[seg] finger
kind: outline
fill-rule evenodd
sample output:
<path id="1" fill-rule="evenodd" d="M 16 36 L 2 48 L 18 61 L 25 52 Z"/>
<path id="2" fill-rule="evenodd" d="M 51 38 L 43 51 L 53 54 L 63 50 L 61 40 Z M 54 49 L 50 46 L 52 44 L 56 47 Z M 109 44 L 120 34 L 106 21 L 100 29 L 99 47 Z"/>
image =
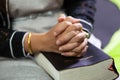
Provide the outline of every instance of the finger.
<path id="1" fill-rule="evenodd" d="M 67 21 L 62 21 L 64 22 L 58 23 L 57 27 L 58 26 L 54 31 L 54 36 L 57 37 L 60 33 L 64 32 L 65 29 L 72 24 L 73 23 L 71 23 Z"/>
<path id="2" fill-rule="evenodd" d="M 65 53 L 61 53 L 61 55 L 69 57 L 76 57 L 77 56 L 75 52 L 63 52 Z"/>
<path id="3" fill-rule="evenodd" d="M 70 16 L 69 16 L 65 18 L 65 20 L 70 22 L 74 24 L 75 23 L 79 23 L 80 21 L 80 19 L 77 19 Z"/>
<path id="4" fill-rule="evenodd" d="M 59 46 L 64 44 L 70 41 L 78 32 L 74 31 L 73 31 L 66 33 L 66 34 L 61 36 L 56 40 L 56 44 Z"/>
<path id="5" fill-rule="evenodd" d="M 79 44 L 80 45 L 72 50 L 74 52 L 80 52 L 87 46 L 88 40 L 86 38 L 83 43 Z"/>
<path id="6" fill-rule="evenodd" d="M 56 37 L 58 36 L 58 38 L 56 43 L 57 43 L 57 45 L 61 45 L 59 43 L 60 42 L 61 44 L 63 44 L 69 41 L 71 39 L 74 37 L 73 35 L 75 34 L 76 35 L 79 33 L 79 31 L 81 31 L 83 29 L 81 28 L 81 24 L 71 24 L 69 27 L 67 27 L 67 29 L 65 29 L 65 31 L 63 31 L 64 33 L 62 33 L 62 35 L 63 37 L 60 37 L 61 35 L 60 36 L 58 34 Z M 71 31 L 71 34 L 68 34 Z M 58 40 L 63 39 L 61 41 Z M 58 29 L 59 31 L 60 29 Z M 80 30 L 78 31 L 78 30 Z M 65 35 L 67 35 L 65 36 Z M 62 29 L 62 28 L 61 28 Z M 61 31 L 62 31 L 62 30 Z M 58 32 L 58 31 L 57 31 Z M 67 36 L 67 37 L 66 36 Z M 60 37 L 60 38 L 59 37 Z"/>
<path id="7" fill-rule="evenodd" d="M 85 46 L 85 47 L 82 48 L 84 49 L 77 51 L 79 52 L 73 51 L 70 52 L 69 50 L 65 52 L 62 52 L 61 55 L 72 57 L 72 56 L 75 57 L 80 57 L 87 51 L 88 47 L 89 46 Z"/>
<path id="8" fill-rule="evenodd" d="M 66 28 L 63 34 L 66 34 L 71 31 L 75 31 L 79 33 L 79 31 L 82 32 L 82 25 L 79 23 L 75 23 L 77 24 L 72 24 L 68 26 L 70 27 L 67 27 L 67 30 Z"/>
<path id="9" fill-rule="evenodd" d="M 77 56 L 77 57 L 81 57 L 82 56 L 87 52 L 88 46 L 86 46 Z"/>
<path id="10" fill-rule="evenodd" d="M 84 54 L 81 53 L 73 52 L 63 52 L 65 53 L 61 53 L 61 55 L 69 57 L 80 57 Z"/>
<path id="11" fill-rule="evenodd" d="M 69 31 L 74 31 L 72 30 L 79 31 L 81 32 L 82 30 L 82 24 L 78 23 L 77 23 L 70 25 L 68 28 Z"/>
<path id="12" fill-rule="evenodd" d="M 79 35 L 78 33 L 74 38 L 71 39 L 70 43 L 77 42 L 82 43 L 86 37 L 86 34 L 84 33 L 80 33 L 79 31 Z"/>
<path id="13" fill-rule="evenodd" d="M 85 54 L 83 53 L 87 52 L 88 46 L 86 46 L 83 50 L 82 48 L 81 54 Z"/>
<path id="14" fill-rule="evenodd" d="M 87 52 L 88 46 L 86 46 L 81 50 L 83 51 L 78 52 L 74 52 L 76 53 L 76 57 L 81 57 L 82 56 Z"/>
<path id="15" fill-rule="evenodd" d="M 67 26 L 67 30 L 66 28 L 63 34 L 67 34 L 68 32 L 73 31 L 79 32 L 80 31 L 81 33 L 82 29 L 81 24 L 71 24 L 71 26 L 70 24 L 68 28 Z"/>
<path id="16" fill-rule="evenodd" d="M 65 14 L 60 14 L 60 17 L 58 18 L 58 22 L 61 22 L 65 20 L 66 16 Z"/>
<path id="17" fill-rule="evenodd" d="M 59 51 L 62 52 L 66 52 L 71 51 L 76 47 L 80 45 L 77 43 L 70 43 L 59 47 Z"/>

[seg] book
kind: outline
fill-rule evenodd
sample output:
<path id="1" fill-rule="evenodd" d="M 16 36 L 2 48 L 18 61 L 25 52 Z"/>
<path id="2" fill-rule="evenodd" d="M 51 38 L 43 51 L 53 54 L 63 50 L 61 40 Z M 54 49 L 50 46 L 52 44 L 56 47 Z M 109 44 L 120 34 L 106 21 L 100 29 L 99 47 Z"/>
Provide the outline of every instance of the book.
<path id="1" fill-rule="evenodd" d="M 55 53 L 49 52 L 45 52 L 38 54 L 35 58 L 36 62 L 44 68 L 46 72 L 48 72 L 49 75 L 55 79 L 53 80 L 112 80 L 118 77 L 118 74 L 113 71 L 112 71 L 108 69 L 113 62 L 114 60 L 100 49 L 96 47 L 92 44 L 89 43 L 88 45 L 89 45 L 87 52 L 81 57 L 77 58 L 79 57 L 66 57 Z"/>

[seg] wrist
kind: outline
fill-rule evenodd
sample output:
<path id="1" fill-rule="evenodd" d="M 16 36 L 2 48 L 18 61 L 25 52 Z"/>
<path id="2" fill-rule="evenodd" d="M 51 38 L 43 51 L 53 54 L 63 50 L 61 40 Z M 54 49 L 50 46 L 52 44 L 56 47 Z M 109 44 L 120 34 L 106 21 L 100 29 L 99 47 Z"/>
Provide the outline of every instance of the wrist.
<path id="1" fill-rule="evenodd" d="M 34 54 L 39 53 L 43 48 L 43 46 L 44 42 L 43 44 L 44 39 L 43 41 L 43 35 L 45 34 L 35 33 L 28 33 L 25 38 L 24 44 L 25 52 L 27 53 Z"/>

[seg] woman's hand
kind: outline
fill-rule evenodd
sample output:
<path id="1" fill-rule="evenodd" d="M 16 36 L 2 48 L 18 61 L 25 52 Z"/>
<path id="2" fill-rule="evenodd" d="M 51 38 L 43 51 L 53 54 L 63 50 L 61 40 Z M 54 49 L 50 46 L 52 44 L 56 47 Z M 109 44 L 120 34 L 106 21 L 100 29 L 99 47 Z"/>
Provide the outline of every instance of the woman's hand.
<path id="1" fill-rule="evenodd" d="M 32 52 L 34 53 L 38 53 L 42 51 L 47 52 L 51 52 L 62 53 L 60 52 L 58 47 L 60 46 L 56 45 L 56 37 L 54 32 L 58 29 L 60 29 L 60 27 L 62 27 L 66 29 L 68 29 L 66 28 L 72 24 L 73 23 L 66 21 L 62 21 L 64 22 L 58 23 L 51 29 L 47 32 L 43 33 L 32 33 L 31 40 L 31 44 Z M 25 46 L 26 52 L 28 52 L 28 48 L 27 41 L 28 36 L 26 36 L 25 42 Z M 64 35 L 63 33 L 61 37 L 66 35 L 66 33 Z"/>
<path id="2" fill-rule="evenodd" d="M 86 36 L 86 31 L 85 33 L 82 29 L 82 25 L 78 22 L 80 22 L 79 19 L 77 19 L 70 17 L 65 17 L 63 14 L 58 20 L 59 24 L 60 23 L 63 21 L 67 21 L 73 23 L 70 25 L 64 30 L 64 29 L 63 27 L 59 27 L 61 28 L 56 30 L 57 38 L 56 44 L 59 46 L 59 51 L 60 51 L 62 55 L 67 56 L 75 56 L 79 57 L 84 53 L 86 52 L 88 47 L 87 44 L 88 42 Z M 63 34 L 58 34 L 61 33 Z M 62 35 L 65 34 L 67 35 Z"/>
<path id="3" fill-rule="evenodd" d="M 33 54 L 34 53 L 38 53 L 42 51 L 47 52 L 55 52 L 65 56 L 76 56 L 78 57 L 82 55 L 86 50 L 88 46 L 87 45 L 87 40 L 85 32 L 82 31 L 82 25 L 80 24 L 78 19 L 75 19 L 71 17 L 68 17 L 58 22 L 52 29 L 47 32 L 43 33 L 32 33 L 31 40 L 31 45 Z M 28 52 L 27 39 L 26 37 L 25 42 L 25 48 L 26 52 Z"/>

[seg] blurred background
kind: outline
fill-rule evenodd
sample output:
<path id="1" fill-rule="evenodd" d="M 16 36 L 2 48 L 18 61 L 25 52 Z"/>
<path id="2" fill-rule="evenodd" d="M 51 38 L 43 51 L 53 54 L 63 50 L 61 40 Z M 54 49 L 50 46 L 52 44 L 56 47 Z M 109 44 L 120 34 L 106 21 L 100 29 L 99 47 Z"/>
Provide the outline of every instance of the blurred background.
<path id="1" fill-rule="evenodd" d="M 97 9 L 95 17 L 94 30 L 94 32 L 95 36 L 99 38 L 102 42 L 102 48 L 104 48 L 106 46 L 110 39 L 112 35 L 115 31 L 119 29 L 120 25 L 120 12 L 116 5 L 115 5 L 111 2 L 109 1 L 111 0 L 97 0 L 97 6 L 96 4 Z"/>

